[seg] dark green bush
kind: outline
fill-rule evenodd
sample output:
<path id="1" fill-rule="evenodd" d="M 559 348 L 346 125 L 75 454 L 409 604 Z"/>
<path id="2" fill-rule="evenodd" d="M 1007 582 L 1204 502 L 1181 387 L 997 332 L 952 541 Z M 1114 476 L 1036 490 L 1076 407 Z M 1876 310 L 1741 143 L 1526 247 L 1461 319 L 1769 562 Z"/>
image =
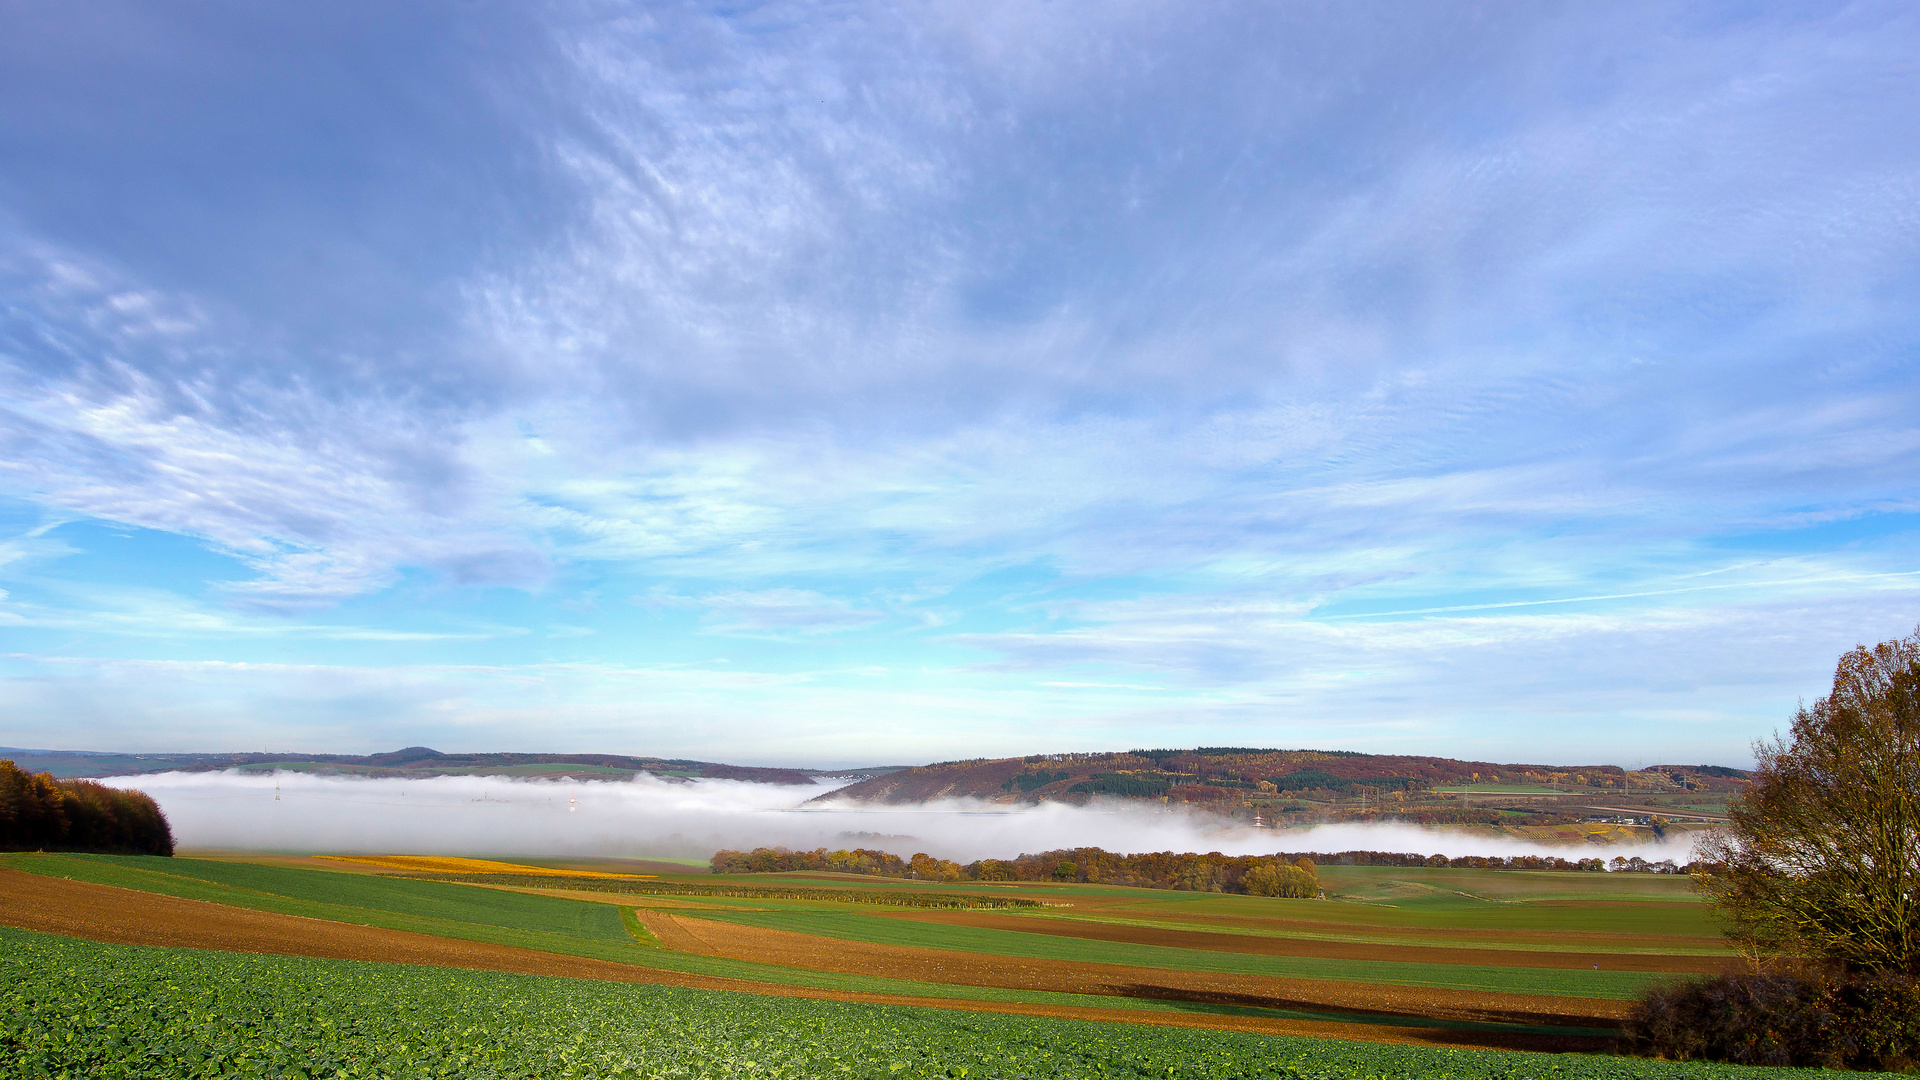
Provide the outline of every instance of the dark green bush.
<path id="1" fill-rule="evenodd" d="M 1712 1060 L 1738 1064 L 1906 1071 L 1920 1065 L 1920 987 L 1910 975 L 1887 973 L 1844 976 L 1820 971 L 1779 971 L 1718 976 L 1658 986 L 1639 998 L 1623 1026 L 1623 1048 L 1637 1054 L 1677 1060 Z"/>

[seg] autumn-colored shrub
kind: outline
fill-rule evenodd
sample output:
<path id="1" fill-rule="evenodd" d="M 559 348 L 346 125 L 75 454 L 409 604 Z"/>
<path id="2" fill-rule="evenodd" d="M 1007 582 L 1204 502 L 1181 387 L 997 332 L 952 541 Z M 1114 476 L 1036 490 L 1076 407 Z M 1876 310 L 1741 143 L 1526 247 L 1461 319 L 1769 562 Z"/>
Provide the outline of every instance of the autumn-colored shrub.
<path id="1" fill-rule="evenodd" d="M 50 773 L 27 773 L 9 760 L 0 760 L 0 850 L 63 850 L 135 854 L 172 855 L 174 843 L 169 824 L 157 804 L 143 792 L 117 789 L 88 780 L 57 781 Z"/>
<path id="2" fill-rule="evenodd" d="M 1242 878 L 1242 890 L 1249 895 L 1309 899 L 1317 896 L 1320 890 L 1320 882 L 1309 860 L 1301 859 L 1298 864 L 1288 864 L 1278 861 L 1260 864 L 1247 871 Z"/>

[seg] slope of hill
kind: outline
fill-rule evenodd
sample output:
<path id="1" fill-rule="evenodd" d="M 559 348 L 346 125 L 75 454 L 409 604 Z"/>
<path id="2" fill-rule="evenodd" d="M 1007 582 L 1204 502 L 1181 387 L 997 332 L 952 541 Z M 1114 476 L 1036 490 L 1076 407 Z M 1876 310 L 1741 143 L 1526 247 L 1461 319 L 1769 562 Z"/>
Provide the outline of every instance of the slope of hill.
<path id="1" fill-rule="evenodd" d="M 897 804 L 965 797 L 998 803 L 1081 802 L 1103 798 L 1201 805 L 1212 809 L 1272 815 L 1347 807 L 1375 812 L 1419 810 L 1427 818 L 1465 823 L 1499 824 L 1504 813 L 1588 815 L 1588 802 L 1609 804 L 1605 812 L 1626 812 L 1610 805 L 1655 795 L 1700 799 L 1709 806 L 1746 785 L 1745 772 L 1717 766 L 1661 766 L 1632 772 L 1613 765 L 1554 766 L 1466 761 L 1431 756 L 1375 755 L 1338 751 L 1243 748 L 1199 748 L 1187 750 L 1138 750 L 1121 753 L 1078 753 L 948 762 L 892 772 L 853 784 L 815 800 L 848 800 Z M 1664 806 L 1646 812 L 1668 813 Z"/>
<path id="2" fill-rule="evenodd" d="M 791 769 L 750 767 L 689 760 L 602 754 L 558 754 L 502 753 L 444 754 L 425 747 L 411 747 L 396 751 L 364 756 L 311 754 L 236 753 L 182 754 L 121 754 L 0 748 L 0 757 L 12 758 L 22 769 L 50 772 L 61 778 L 124 776 L 170 771 L 198 772 L 237 769 L 248 771 L 294 771 L 333 774 L 420 777 L 470 775 L 628 779 L 643 772 L 659 776 L 724 779 L 773 784 L 807 784 L 815 782 L 808 773 Z"/>

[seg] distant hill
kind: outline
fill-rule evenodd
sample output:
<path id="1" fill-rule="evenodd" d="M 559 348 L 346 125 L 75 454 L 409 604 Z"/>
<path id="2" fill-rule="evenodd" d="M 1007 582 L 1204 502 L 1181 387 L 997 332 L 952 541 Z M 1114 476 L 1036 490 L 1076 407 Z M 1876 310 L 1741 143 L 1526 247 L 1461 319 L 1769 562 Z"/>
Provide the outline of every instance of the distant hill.
<path id="1" fill-rule="evenodd" d="M 961 796 L 1003 803 L 1034 802 L 1051 799 L 1077 802 L 1099 797 L 1190 803 L 1234 803 L 1263 798 L 1351 798 L 1372 793 L 1418 793 L 1455 788 L 1530 788 L 1626 793 L 1634 790 L 1731 791 L 1745 786 L 1745 772 L 1718 766 L 1663 766 L 1631 772 L 1613 765 L 1555 766 L 1467 761 L 1439 757 L 1366 754 L 1338 751 L 1243 748 L 1200 748 L 1183 750 L 1137 750 L 1121 753 L 1077 753 L 948 762 L 890 772 L 861 781 L 819 798 L 898 804 Z"/>
<path id="2" fill-rule="evenodd" d="M 238 769 L 245 771 L 285 771 L 381 777 L 425 777 L 459 775 L 492 775 L 524 778 L 629 779 L 641 773 L 690 778 L 727 779 L 766 784 L 814 784 L 810 774 L 794 769 L 750 767 L 690 760 L 599 754 L 553 754 L 507 753 L 446 754 L 424 747 L 410 747 L 396 751 L 364 756 L 312 754 L 238 753 L 184 754 L 128 754 L 0 748 L 0 758 L 11 758 L 23 770 L 49 772 L 60 778 L 125 776 L 172 771 L 199 772 Z"/>
<path id="3" fill-rule="evenodd" d="M 0 748 L 0 758 L 13 759 L 20 768 L 66 778 L 125 776 L 170 771 L 284 771 L 379 777 L 486 776 L 625 780 L 640 774 L 795 785 L 815 783 L 818 776 L 856 781 L 818 798 L 899 804 L 962 796 L 1000 803 L 1124 799 L 1199 805 L 1274 819 L 1295 813 L 1357 807 L 1365 811 L 1418 811 L 1437 821 L 1505 821 L 1486 800 L 1513 804 L 1506 812 L 1541 812 L 1535 795 L 1581 796 L 1581 802 L 1562 801 L 1564 810 L 1621 805 L 1622 813 L 1645 813 L 1634 800 L 1650 795 L 1722 795 L 1745 788 L 1745 772 L 1721 766 L 1658 765 L 1632 772 L 1613 765 L 1557 766 L 1480 762 L 1428 756 L 1378 755 L 1341 751 L 1215 747 L 1044 755 L 825 772 L 610 754 L 443 753 L 421 746 L 365 756 L 279 753 L 137 754 Z"/>

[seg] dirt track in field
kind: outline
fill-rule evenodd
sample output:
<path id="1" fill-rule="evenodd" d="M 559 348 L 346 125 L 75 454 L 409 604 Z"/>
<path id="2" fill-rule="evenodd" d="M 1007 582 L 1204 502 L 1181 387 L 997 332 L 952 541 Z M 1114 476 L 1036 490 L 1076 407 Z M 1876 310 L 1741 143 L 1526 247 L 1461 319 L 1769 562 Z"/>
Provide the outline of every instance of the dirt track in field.
<path id="1" fill-rule="evenodd" d="M 1627 1002 L 1189 971 L 1094 963 L 1053 961 L 841 940 L 646 910 L 636 915 L 667 947 L 706 955 L 771 962 L 816 970 L 975 986 L 1201 1002 L 1302 1010 L 1374 1012 L 1409 1017 L 1611 1028 L 1624 1013 Z"/>
<path id="2" fill-rule="evenodd" d="M 613 962 L 251 910 L 33 874 L 0 867 L 0 925 L 111 943 L 385 962 L 620 982 L 658 984 L 765 995 L 1270 1034 L 1322 1037 L 1376 1042 L 1544 1050 L 1594 1050 L 1605 1046 L 1600 1039 L 1249 1017 L 959 1000 L 823 990 L 680 973 Z M 656 934 L 675 916 L 646 911 L 640 916 Z M 675 940 L 704 945 L 706 938 L 683 932 Z M 899 971 L 884 971 L 888 977 L 913 977 Z M 789 935 L 830 945 L 842 943 Z M 777 953 L 750 958 L 765 961 Z"/>
<path id="3" fill-rule="evenodd" d="M 1732 969 L 1736 960 L 1716 957 L 1481 949 L 1376 944 L 1245 935 L 971 911 L 912 911 L 882 913 L 889 918 L 1130 944 L 1150 945 L 1228 953 L 1307 958 L 1574 970 L 1599 968 L 1604 970 L 1679 973 L 1716 973 Z"/>

